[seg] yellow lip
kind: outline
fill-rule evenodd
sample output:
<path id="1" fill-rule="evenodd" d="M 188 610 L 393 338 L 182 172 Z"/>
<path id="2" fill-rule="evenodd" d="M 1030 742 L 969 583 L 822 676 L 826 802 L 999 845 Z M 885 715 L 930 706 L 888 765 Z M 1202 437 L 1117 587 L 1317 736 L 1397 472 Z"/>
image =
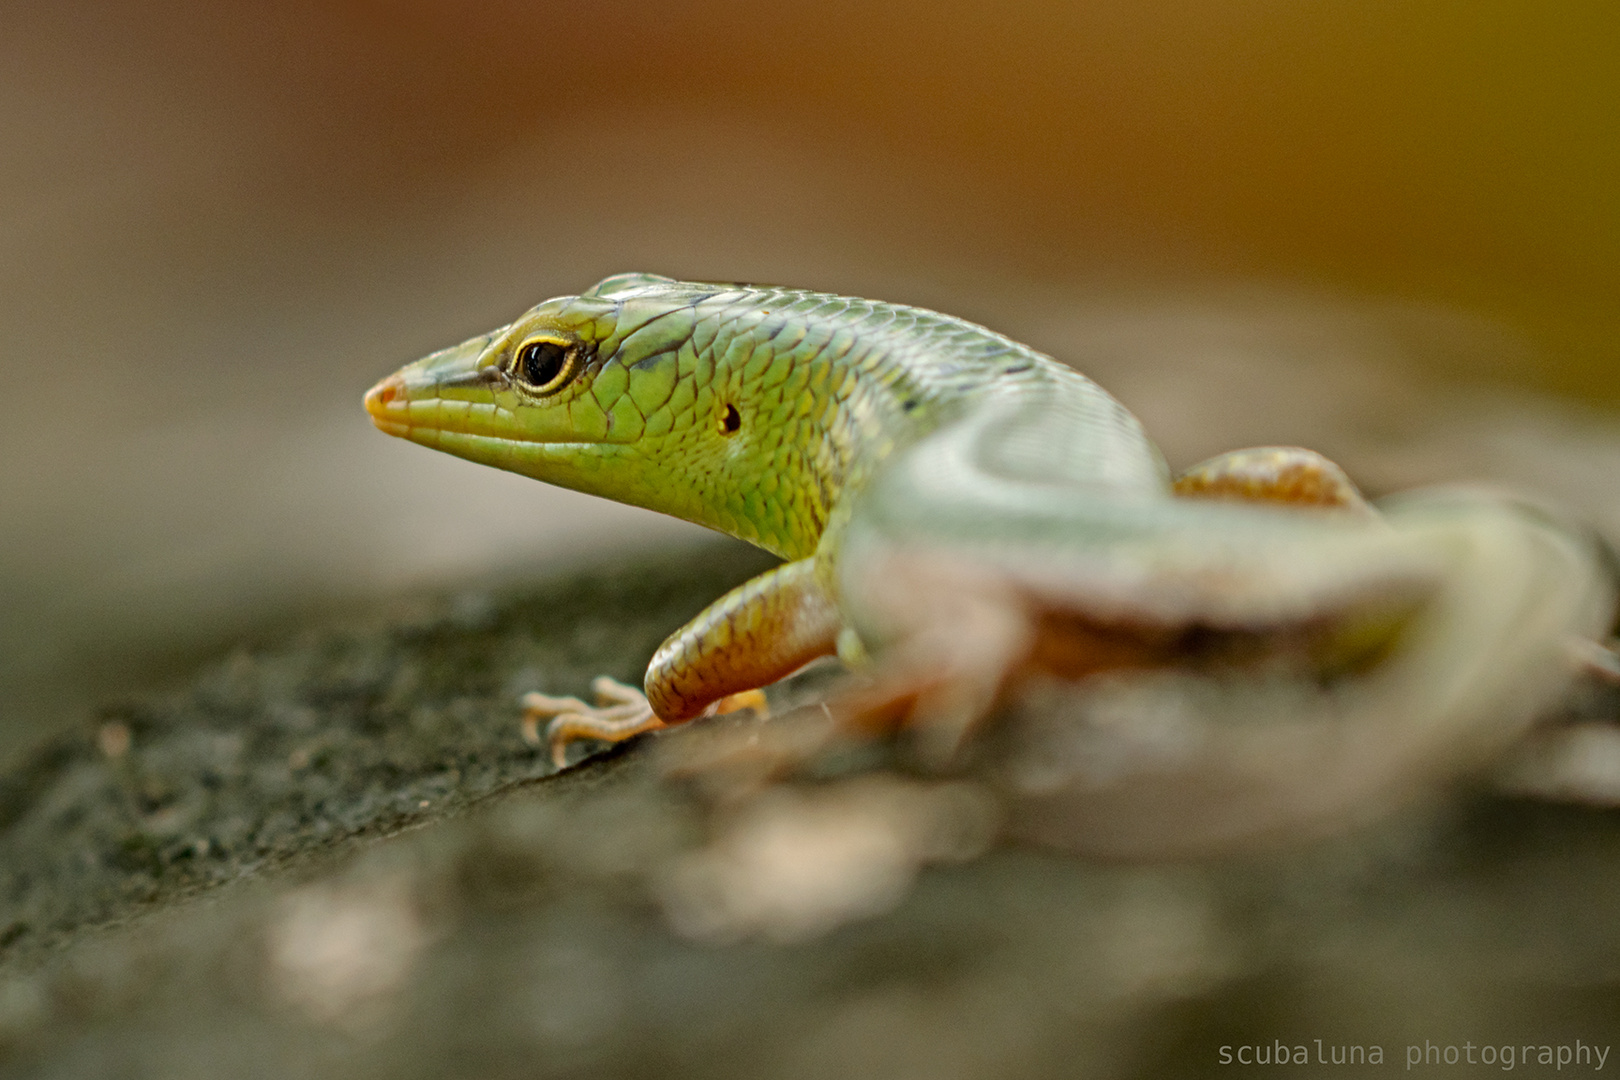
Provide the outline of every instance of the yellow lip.
<path id="1" fill-rule="evenodd" d="M 364 398 L 364 405 L 374 424 L 378 429 L 388 434 L 400 437 L 406 437 L 411 429 L 408 420 L 408 399 L 404 380 L 396 373 L 380 381 L 367 392 Z"/>

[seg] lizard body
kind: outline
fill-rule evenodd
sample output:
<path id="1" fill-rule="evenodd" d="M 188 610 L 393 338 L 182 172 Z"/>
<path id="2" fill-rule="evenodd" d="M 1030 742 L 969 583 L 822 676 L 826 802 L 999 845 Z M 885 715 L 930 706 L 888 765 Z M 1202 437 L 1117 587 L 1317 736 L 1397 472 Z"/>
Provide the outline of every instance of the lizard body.
<path id="1" fill-rule="evenodd" d="M 687 282 L 625 273 L 578 295 L 544 301 L 510 325 L 404 367 L 368 392 L 366 406 L 381 430 L 466 458 L 676 516 L 734 535 L 782 556 L 784 564 L 723 596 L 664 643 L 647 670 L 645 696 L 609 691 L 610 708 L 533 695 L 532 708 L 558 715 L 549 729 L 555 757 L 578 737 L 616 739 L 701 715 L 732 695 L 766 685 L 821 655 L 876 656 L 881 675 L 862 709 L 924 716 L 948 754 L 1016 672 L 1037 669 L 1065 677 L 1186 665 L 1222 670 L 1283 665 L 1304 683 L 1326 686 L 1347 673 L 1416 702 L 1422 677 L 1448 688 L 1378 738 L 1409 742 L 1406 758 L 1428 760 L 1461 742 L 1496 747 L 1546 709 L 1574 677 L 1567 642 L 1599 637 L 1613 609 L 1613 585 L 1590 538 L 1510 500 L 1472 493 L 1421 498 L 1375 513 L 1331 462 L 1295 448 L 1234 452 L 1173 478 L 1137 419 L 1093 381 L 1039 352 L 961 319 L 916 308 L 791 289 Z"/>
<path id="2" fill-rule="evenodd" d="M 666 722 L 689 719 L 723 696 L 772 681 L 834 648 L 842 625 L 835 596 L 837 549 L 855 499 L 882 461 L 991 399 L 1012 395 L 1063 402 L 1078 435 L 1064 466 L 1090 484 L 1121 491 L 1169 491 L 1168 469 L 1134 417 L 1092 381 L 1031 349 L 962 320 L 915 308 L 797 290 L 683 283 L 646 274 L 612 276 L 580 296 L 545 301 L 508 327 L 425 358 L 379 384 L 366 398 L 375 423 L 383 430 L 460 456 L 685 519 L 752 542 L 789 561 L 762 581 L 728 595 L 672 638 L 650 667 L 646 688 L 657 716 Z"/>

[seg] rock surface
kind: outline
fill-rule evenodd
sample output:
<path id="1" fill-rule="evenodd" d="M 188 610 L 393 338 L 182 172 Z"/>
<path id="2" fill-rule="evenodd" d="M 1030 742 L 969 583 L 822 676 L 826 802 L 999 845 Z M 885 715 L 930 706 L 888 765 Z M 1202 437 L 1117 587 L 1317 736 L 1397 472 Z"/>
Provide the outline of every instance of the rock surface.
<path id="1" fill-rule="evenodd" d="M 700 736 L 696 728 L 641 742 L 555 777 L 543 752 L 522 741 L 515 698 L 524 689 L 581 694 L 597 672 L 632 679 L 668 629 L 765 563 L 743 547 L 718 546 L 542 584 L 496 588 L 398 607 L 363 625 L 317 629 L 224 658 L 176 695 L 109 704 L 89 729 L 45 744 L 0 781 L 0 1072 L 21 1077 L 552 1076 L 901 1077 L 1181 1076 L 1219 1070 L 1239 1053 L 1287 1053 L 1297 1076 L 1379 1048 L 1369 1073 L 1403 1068 L 1410 1048 L 1608 1046 L 1620 1000 L 1620 924 L 1610 914 L 1620 882 L 1620 817 L 1472 794 L 1331 843 L 1263 858 L 1124 867 L 980 840 L 929 866 L 868 879 L 837 920 L 718 925 L 692 916 L 715 819 L 695 788 L 662 777 L 659 747 Z M 760 842 L 795 829 L 773 903 L 804 906 L 863 834 L 860 807 L 950 796 L 880 772 L 848 781 L 839 801 L 790 800 L 729 835 Z"/>

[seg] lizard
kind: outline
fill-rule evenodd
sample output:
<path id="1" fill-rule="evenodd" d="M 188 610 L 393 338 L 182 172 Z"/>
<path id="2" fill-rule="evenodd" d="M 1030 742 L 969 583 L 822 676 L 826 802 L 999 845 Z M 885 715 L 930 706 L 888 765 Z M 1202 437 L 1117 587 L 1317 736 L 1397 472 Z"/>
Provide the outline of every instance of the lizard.
<path id="1" fill-rule="evenodd" d="M 1258 671 L 1314 688 L 1312 701 L 1371 720 L 1357 749 L 1319 715 L 1281 725 L 1303 742 L 1261 770 L 1305 801 L 1338 808 L 1443 760 L 1451 771 L 1498 751 L 1564 698 L 1583 670 L 1615 667 L 1600 641 L 1614 618 L 1615 582 L 1596 537 L 1536 506 L 1480 489 L 1422 493 L 1373 507 L 1335 463 L 1297 446 L 1234 450 L 1174 475 L 1138 420 L 1101 386 L 1060 361 L 969 321 L 921 308 L 791 288 L 687 281 L 629 272 L 536 305 L 510 324 L 404 366 L 368 391 L 364 406 L 381 431 L 483 464 L 692 521 L 765 548 L 784 562 L 723 595 L 665 641 L 649 663 L 642 691 L 599 678 L 597 705 L 534 692 L 523 699 L 531 722 L 549 721 L 545 736 L 559 768 L 577 740 L 617 741 L 720 711 L 820 657 L 834 655 L 873 676 L 842 698 L 850 722 L 910 725 L 947 761 L 1022 672 L 1073 680 L 1119 673 Z M 1230 754 L 1202 805 L 1216 805 L 1265 757 L 1206 723 Z M 1112 807 L 1141 803 L 1130 784 L 1102 784 Z M 1186 788 L 1187 770 L 1158 770 L 1159 785 Z M 1242 712 L 1242 689 L 1225 693 L 1218 710 Z M 1346 706 L 1340 683 L 1376 688 Z M 1069 777 L 1053 806 L 1088 785 Z M 1298 765 L 1314 755 L 1328 773 Z"/>

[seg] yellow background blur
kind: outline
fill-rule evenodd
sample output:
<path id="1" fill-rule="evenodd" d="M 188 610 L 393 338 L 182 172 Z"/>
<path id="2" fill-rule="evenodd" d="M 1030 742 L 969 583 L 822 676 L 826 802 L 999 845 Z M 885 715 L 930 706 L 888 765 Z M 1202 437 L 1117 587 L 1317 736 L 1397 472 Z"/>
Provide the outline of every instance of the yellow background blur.
<path id="1" fill-rule="evenodd" d="M 1237 442 L 1308 441 L 1378 474 L 1376 448 L 1426 424 L 1424 379 L 1492 381 L 1536 413 L 1549 391 L 1603 409 L 1620 404 L 1620 7 L 1609 3 L 1520 4 L 1470 0 L 947 0 L 451 3 L 422 0 L 248 6 L 185 1 L 0 7 L 0 751 L 76 715 L 99 693 L 150 679 L 248 629 L 403 585 L 580 558 L 622 541 L 669 542 L 691 531 L 391 442 L 371 430 L 357 404 L 366 385 L 399 364 L 620 269 L 804 285 L 944 308 L 1010 332 L 1099 374 L 1142 414 L 1176 461 Z M 1384 469 L 1391 482 L 1474 467 L 1468 454 L 1432 467 Z M 1583 413 L 1587 443 L 1611 449 L 1601 413 Z M 1349 429 L 1333 403 L 1359 394 Z"/>

